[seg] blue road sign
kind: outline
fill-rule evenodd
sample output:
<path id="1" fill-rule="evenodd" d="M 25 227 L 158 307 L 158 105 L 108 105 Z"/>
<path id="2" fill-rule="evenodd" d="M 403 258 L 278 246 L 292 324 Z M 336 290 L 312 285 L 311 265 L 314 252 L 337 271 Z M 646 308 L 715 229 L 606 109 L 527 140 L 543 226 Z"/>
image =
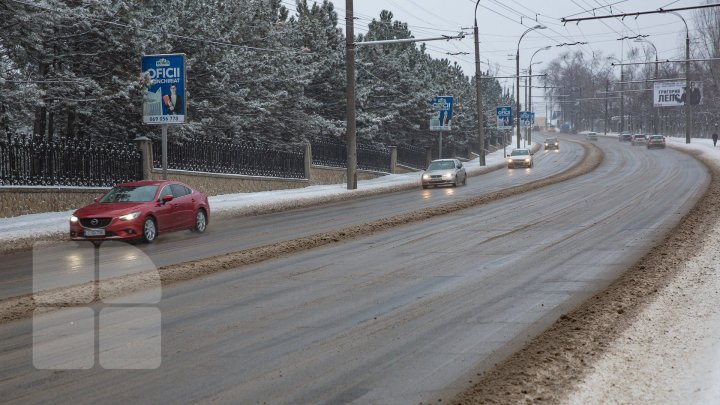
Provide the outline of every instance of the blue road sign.
<path id="1" fill-rule="evenodd" d="M 431 117 L 430 124 L 430 131 L 447 131 L 451 130 L 451 126 L 453 102 L 453 96 L 435 96 L 432 101 L 433 116 Z"/>
<path id="2" fill-rule="evenodd" d="M 147 83 L 147 90 L 143 98 L 143 124 L 180 124 L 185 122 L 186 105 L 187 101 L 185 96 L 186 82 L 185 54 L 160 54 L 158 55 L 143 55 L 141 61 L 142 74 Z"/>
<path id="3" fill-rule="evenodd" d="M 501 106 L 496 108 L 497 129 L 512 129 L 514 125 L 513 122 L 513 115 L 511 106 Z"/>
<path id="4" fill-rule="evenodd" d="M 533 116 L 534 114 L 528 111 L 522 111 L 521 110 L 519 119 L 521 128 L 531 128 L 533 120 Z"/>

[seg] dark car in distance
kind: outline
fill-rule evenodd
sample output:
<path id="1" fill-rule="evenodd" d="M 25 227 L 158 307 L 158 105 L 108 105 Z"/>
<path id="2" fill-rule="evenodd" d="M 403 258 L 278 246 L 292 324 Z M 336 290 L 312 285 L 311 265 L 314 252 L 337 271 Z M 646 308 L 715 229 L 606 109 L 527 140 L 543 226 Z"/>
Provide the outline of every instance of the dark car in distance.
<path id="1" fill-rule="evenodd" d="M 93 203 L 75 211 L 70 218 L 70 239 L 75 240 L 88 240 L 92 241 L 111 240 L 137 240 L 150 243 L 161 233 L 183 230 L 191 230 L 198 233 L 203 233 L 208 225 L 210 210 L 207 196 L 183 183 L 166 180 L 148 180 L 119 184 Z"/>
<path id="2" fill-rule="evenodd" d="M 618 136 L 618 140 L 621 142 L 631 142 L 633 138 L 632 134 L 631 134 L 628 132 L 623 132 Z"/>
<path id="3" fill-rule="evenodd" d="M 554 137 L 549 137 L 545 139 L 544 144 L 544 149 L 547 150 L 552 149 L 559 150 L 560 145 L 559 140 L 558 138 Z"/>

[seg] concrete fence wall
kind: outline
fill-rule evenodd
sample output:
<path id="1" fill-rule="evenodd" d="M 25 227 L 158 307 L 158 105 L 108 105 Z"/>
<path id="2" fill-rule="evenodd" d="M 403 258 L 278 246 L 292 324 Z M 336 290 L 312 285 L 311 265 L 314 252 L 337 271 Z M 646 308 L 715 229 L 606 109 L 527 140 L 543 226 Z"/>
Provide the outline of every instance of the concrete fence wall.
<path id="1" fill-rule="evenodd" d="M 347 182 L 347 169 L 312 165 L 311 147 L 307 144 L 305 156 L 305 179 L 292 179 L 195 172 L 179 170 L 167 170 L 167 179 L 183 182 L 209 195 L 213 195 L 301 188 L 311 185 L 342 184 Z M 71 210 L 88 204 L 106 192 L 107 188 L 36 187 L 0 187 L 0 217 L 9 217 L 42 212 L 54 212 Z M 162 170 L 153 168 L 152 148 L 150 140 L 144 137 L 136 139 L 143 156 L 143 179 L 163 179 Z M 396 149 L 392 147 L 392 173 L 405 173 L 414 171 L 413 169 L 397 165 Z M 358 180 L 366 180 L 386 175 L 386 173 L 358 170 L 357 174 Z"/>

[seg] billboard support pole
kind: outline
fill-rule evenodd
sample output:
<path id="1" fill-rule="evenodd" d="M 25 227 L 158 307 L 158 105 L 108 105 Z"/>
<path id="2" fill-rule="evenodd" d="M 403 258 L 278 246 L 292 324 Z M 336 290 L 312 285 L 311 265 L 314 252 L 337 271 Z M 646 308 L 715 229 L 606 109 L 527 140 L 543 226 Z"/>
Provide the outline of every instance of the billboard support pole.
<path id="1" fill-rule="evenodd" d="M 168 125 L 162 125 L 162 137 L 161 141 L 162 153 L 162 176 L 163 180 L 167 180 L 167 148 L 168 150 L 167 133 Z"/>
<path id="2" fill-rule="evenodd" d="M 442 131 L 441 133 L 439 130 L 438 135 L 439 154 L 438 158 L 440 159 L 444 158 L 442 156 Z"/>

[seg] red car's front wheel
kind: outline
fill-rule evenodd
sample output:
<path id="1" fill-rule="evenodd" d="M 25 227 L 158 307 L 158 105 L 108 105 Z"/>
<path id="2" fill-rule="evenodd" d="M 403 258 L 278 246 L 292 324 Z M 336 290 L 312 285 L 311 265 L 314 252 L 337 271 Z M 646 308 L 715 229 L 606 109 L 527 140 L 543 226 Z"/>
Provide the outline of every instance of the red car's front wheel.
<path id="1" fill-rule="evenodd" d="M 152 243 L 156 239 L 157 235 L 157 229 L 155 221 L 152 217 L 149 217 L 144 220 L 143 225 L 143 234 L 142 238 L 144 242 L 148 243 Z"/>
<path id="2" fill-rule="evenodd" d="M 202 233 L 206 230 L 207 224 L 207 215 L 204 210 L 205 209 L 199 209 L 196 214 L 195 221 L 195 226 L 193 230 L 194 232 L 198 233 Z"/>

